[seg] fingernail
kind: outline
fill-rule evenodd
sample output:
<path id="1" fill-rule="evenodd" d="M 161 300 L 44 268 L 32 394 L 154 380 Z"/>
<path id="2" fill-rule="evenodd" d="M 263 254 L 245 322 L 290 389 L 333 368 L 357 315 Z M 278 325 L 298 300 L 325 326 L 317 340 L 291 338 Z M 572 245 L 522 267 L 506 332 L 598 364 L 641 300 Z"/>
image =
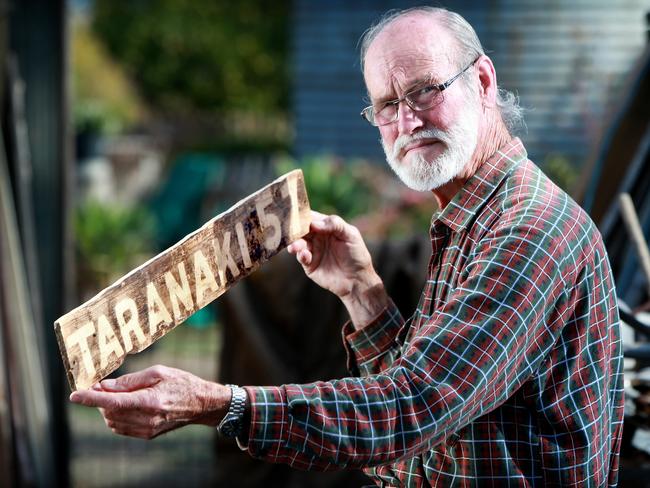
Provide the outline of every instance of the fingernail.
<path id="1" fill-rule="evenodd" d="M 116 385 L 116 383 L 114 379 L 106 379 L 101 382 L 100 387 L 103 388 L 114 389 Z"/>
<path id="2" fill-rule="evenodd" d="M 73 402 L 76 402 L 78 398 L 79 394 L 78 396 L 77 392 L 72 392 L 69 397 L 69 400 Z"/>
<path id="3" fill-rule="evenodd" d="M 92 389 L 97 391 L 101 391 L 102 389 L 100 383 L 94 383 L 96 384 L 92 385 Z"/>

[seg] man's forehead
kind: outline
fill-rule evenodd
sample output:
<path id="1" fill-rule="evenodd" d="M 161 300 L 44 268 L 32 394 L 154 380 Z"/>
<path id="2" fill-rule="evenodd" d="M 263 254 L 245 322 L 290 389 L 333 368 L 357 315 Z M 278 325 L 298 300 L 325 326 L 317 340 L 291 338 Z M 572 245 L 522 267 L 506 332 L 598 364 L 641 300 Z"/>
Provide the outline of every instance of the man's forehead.
<path id="1" fill-rule="evenodd" d="M 453 41 L 448 32 L 429 17 L 416 17 L 397 20 L 394 25 L 387 26 L 370 44 L 364 62 L 364 76 L 369 94 L 375 98 L 406 89 L 411 85 L 425 79 L 436 81 L 439 76 L 446 76 L 453 56 Z"/>
<path id="2" fill-rule="evenodd" d="M 451 62 L 448 54 L 432 49 L 427 50 L 421 49 L 407 49 L 400 51 L 391 49 L 381 52 L 369 53 L 366 59 L 364 76 L 368 92 L 374 98 L 380 98 L 389 97 L 423 82 L 440 82 L 448 73 Z"/>

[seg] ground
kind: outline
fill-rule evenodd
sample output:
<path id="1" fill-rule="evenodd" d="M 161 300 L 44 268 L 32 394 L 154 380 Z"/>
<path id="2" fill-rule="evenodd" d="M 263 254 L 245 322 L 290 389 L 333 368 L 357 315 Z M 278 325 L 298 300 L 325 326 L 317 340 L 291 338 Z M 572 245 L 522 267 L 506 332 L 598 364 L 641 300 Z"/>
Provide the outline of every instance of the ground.
<path id="1" fill-rule="evenodd" d="M 113 434 L 106 426 L 97 410 L 69 403 L 68 412 L 71 448 L 71 486 L 76 487 L 117 487 L 211 486 L 215 477 L 216 455 L 214 448 L 214 430 L 203 426 L 189 426 L 164 435 L 151 441 L 132 439 Z M 181 368 L 207 379 L 216 379 L 220 342 L 220 327 L 216 324 L 200 329 L 185 324 L 178 327 L 142 353 L 128 357 L 119 372 L 124 373 L 138 370 L 157 364 Z"/>

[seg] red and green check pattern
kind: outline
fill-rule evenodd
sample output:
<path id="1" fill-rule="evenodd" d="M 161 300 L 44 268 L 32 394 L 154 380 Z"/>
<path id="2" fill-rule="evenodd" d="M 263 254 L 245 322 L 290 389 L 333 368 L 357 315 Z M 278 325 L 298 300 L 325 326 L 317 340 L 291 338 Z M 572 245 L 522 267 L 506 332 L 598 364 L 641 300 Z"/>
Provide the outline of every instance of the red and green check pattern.
<path id="1" fill-rule="evenodd" d="M 252 405 L 248 447 L 251 456 L 304 469 L 361 468 L 381 486 L 614 486 L 617 480 L 623 413 L 622 355 L 614 285 L 601 236 L 585 212 L 528 160 L 521 142 L 515 138 L 484 163 L 444 210 L 433 216 L 431 230 L 432 254 L 426 283 L 416 312 L 406 322 L 393 304 L 361 332 L 343 326 L 352 377 L 309 384 L 246 388 Z"/>

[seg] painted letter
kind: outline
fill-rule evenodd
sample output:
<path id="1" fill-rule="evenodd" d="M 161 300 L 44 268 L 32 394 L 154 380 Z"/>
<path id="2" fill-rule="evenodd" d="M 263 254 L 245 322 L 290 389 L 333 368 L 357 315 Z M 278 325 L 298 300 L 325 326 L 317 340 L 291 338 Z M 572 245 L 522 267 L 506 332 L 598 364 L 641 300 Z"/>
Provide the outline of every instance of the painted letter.
<path id="1" fill-rule="evenodd" d="M 226 267 L 229 269 L 233 277 L 237 277 L 240 273 L 236 263 L 232 257 L 230 245 L 230 231 L 226 231 L 223 235 L 223 243 L 221 247 L 217 238 L 213 239 L 213 244 L 219 279 L 222 287 L 226 286 Z"/>
<path id="2" fill-rule="evenodd" d="M 235 225 L 236 234 L 240 251 L 243 261 L 245 268 L 252 268 L 252 263 L 250 258 L 250 254 L 245 234 L 244 233 L 243 226 L 241 222 L 237 222 Z"/>
<path id="3" fill-rule="evenodd" d="M 100 369 L 104 369 L 108 364 L 108 358 L 114 353 L 119 360 L 124 355 L 124 351 L 115 334 L 113 329 L 106 316 L 103 314 L 99 316 L 97 324 L 97 338 L 100 355 Z"/>
<path id="4" fill-rule="evenodd" d="M 166 324 L 172 324 L 172 318 L 157 290 L 153 282 L 149 282 L 146 287 L 147 295 L 148 318 L 149 326 L 149 333 L 152 337 L 157 331 L 158 327 L 161 323 Z"/>
<path id="5" fill-rule="evenodd" d="M 174 316 L 175 319 L 180 321 L 183 317 L 180 310 L 179 299 L 188 314 L 192 313 L 194 305 L 192 299 L 191 290 L 188 281 L 185 268 L 183 262 L 179 262 L 178 268 L 181 284 L 179 284 L 174 277 L 171 271 L 165 273 L 165 280 L 173 310 Z"/>
<path id="6" fill-rule="evenodd" d="M 66 338 L 68 351 L 76 344 L 78 345 L 82 356 L 82 362 L 89 376 L 91 377 L 95 375 L 96 371 L 94 364 L 92 355 L 88 345 L 88 338 L 95 333 L 95 328 L 92 320 L 76 330 Z M 80 373 L 76 375 L 76 378 L 83 377 Z"/>
<path id="7" fill-rule="evenodd" d="M 290 219 L 289 232 L 291 236 L 295 236 L 299 234 L 300 230 L 299 206 L 297 184 L 297 178 L 287 178 L 281 190 L 282 196 L 286 198 L 288 196 L 290 200 Z"/>
<path id="8" fill-rule="evenodd" d="M 256 203 L 256 208 L 259 220 L 265 237 L 264 246 L 270 251 L 276 250 L 280 243 L 282 235 L 281 230 L 281 223 L 279 218 L 274 214 L 270 212 L 265 212 L 265 208 L 273 203 L 272 193 L 268 192 L 265 194 L 260 196 Z M 268 229 L 273 229 L 273 234 L 269 236 L 267 232 Z"/>
<path id="9" fill-rule="evenodd" d="M 134 300 L 130 298 L 124 298 L 115 305 L 115 312 L 125 350 L 127 353 L 135 349 L 132 342 L 131 334 L 135 334 L 137 340 L 140 345 L 144 344 L 146 341 L 146 337 L 139 323 L 137 306 Z M 126 312 L 129 312 L 129 317 L 125 318 Z"/>
<path id="10" fill-rule="evenodd" d="M 204 295 L 207 289 L 217 292 L 218 290 L 218 286 L 213 273 L 209 265 L 205 256 L 200 249 L 194 253 L 195 294 L 197 307 L 201 308 L 204 304 Z"/>

